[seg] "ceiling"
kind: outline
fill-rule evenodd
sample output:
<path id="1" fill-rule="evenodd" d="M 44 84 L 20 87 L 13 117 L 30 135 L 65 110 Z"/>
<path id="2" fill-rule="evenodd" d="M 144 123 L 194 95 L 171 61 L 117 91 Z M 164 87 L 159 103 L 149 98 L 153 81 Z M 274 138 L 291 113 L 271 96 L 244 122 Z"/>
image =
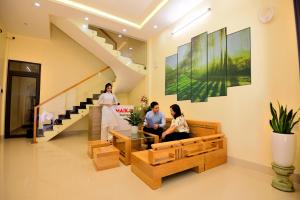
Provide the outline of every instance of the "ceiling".
<path id="1" fill-rule="evenodd" d="M 151 11 L 155 9 L 156 5 L 157 5 L 162 1 L 160 0 L 96 0 L 98 1 L 92 0 L 75 0 L 73 1 L 78 2 L 104 11 L 111 14 L 122 18 L 127 19 L 136 23 L 142 23 L 143 19 L 148 15 L 149 15 Z"/>
<path id="2" fill-rule="evenodd" d="M 0 23 L 10 32 L 35 37 L 46 38 L 50 38 L 50 31 L 51 15 L 61 17 L 74 19 L 86 24 L 89 23 L 112 31 L 119 32 L 134 38 L 142 40 L 146 40 L 158 32 L 169 26 L 188 14 L 192 10 L 196 7 L 202 6 L 202 0 L 96 0 L 21 0 L 0 0 Z M 35 2 L 39 2 L 41 6 L 36 8 Z M 90 19 L 87 21 L 83 20 L 86 16 Z M 122 32 L 123 29 L 127 29 L 126 33 Z M 158 28 L 154 29 L 155 24 Z"/>

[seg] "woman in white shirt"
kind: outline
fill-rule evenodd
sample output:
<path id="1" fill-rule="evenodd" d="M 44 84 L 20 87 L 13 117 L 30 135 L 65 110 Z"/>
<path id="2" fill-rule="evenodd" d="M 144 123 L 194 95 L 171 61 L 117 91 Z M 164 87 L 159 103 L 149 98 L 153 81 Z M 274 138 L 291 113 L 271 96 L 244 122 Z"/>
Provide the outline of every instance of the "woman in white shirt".
<path id="1" fill-rule="evenodd" d="M 167 130 L 163 132 L 162 137 L 162 141 L 164 142 L 176 140 L 185 139 L 190 137 L 189 128 L 187 124 L 186 120 L 185 120 L 180 108 L 179 105 L 175 104 L 174 103 L 171 107 L 170 105 L 170 110 L 171 114 L 173 117 L 171 124 L 171 125 Z"/>
<path id="2" fill-rule="evenodd" d="M 130 126 L 126 120 L 122 119 L 120 115 L 116 112 L 115 107 L 115 106 L 119 104 L 117 99 L 113 93 L 112 95 L 112 86 L 109 82 L 105 86 L 104 94 L 103 92 L 99 97 L 98 104 L 103 106 L 102 111 L 101 133 L 101 140 L 107 140 L 111 141 L 113 136 L 109 133 L 109 129 L 120 130 L 129 130 Z"/>

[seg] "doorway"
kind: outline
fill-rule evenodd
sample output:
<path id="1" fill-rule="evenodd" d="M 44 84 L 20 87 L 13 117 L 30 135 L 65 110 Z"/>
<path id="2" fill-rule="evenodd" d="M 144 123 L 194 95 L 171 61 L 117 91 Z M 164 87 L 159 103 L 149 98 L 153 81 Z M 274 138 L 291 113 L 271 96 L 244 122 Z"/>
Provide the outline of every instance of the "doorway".
<path id="1" fill-rule="evenodd" d="M 6 100 L 5 123 L 5 138 L 22 137 L 28 137 L 32 136 L 33 131 L 34 115 L 34 106 L 39 105 L 40 93 L 40 78 L 41 64 L 33 63 L 26 62 L 22 61 L 9 60 L 8 65 L 7 87 L 6 94 Z"/>

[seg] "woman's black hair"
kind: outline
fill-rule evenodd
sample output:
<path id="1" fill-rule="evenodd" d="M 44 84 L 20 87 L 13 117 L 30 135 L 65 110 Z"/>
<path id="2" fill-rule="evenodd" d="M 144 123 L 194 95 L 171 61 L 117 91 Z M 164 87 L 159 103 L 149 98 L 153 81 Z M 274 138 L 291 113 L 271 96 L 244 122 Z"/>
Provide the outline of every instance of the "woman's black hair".
<path id="1" fill-rule="evenodd" d="M 105 86 L 104 93 L 108 92 L 107 91 L 107 89 L 110 85 L 112 88 L 112 84 L 111 83 L 107 83 Z"/>
<path id="2" fill-rule="evenodd" d="M 182 115 L 181 110 L 179 106 L 180 105 L 174 104 L 169 107 L 174 111 L 174 114 L 175 112 L 174 119 L 175 119 L 180 116 Z"/>
<path id="3" fill-rule="evenodd" d="M 152 103 L 151 101 L 150 107 L 151 109 L 155 107 L 157 105 L 159 105 L 158 102 L 154 101 Z"/>

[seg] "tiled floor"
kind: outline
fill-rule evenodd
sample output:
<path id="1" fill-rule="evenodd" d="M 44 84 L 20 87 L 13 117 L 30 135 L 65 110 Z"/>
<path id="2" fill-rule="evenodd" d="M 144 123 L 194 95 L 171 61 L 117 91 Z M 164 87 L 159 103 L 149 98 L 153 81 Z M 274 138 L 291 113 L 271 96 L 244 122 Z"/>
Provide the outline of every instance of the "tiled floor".
<path id="1" fill-rule="evenodd" d="M 199 174 L 189 171 L 171 176 L 163 180 L 162 188 L 153 191 L 131 172 L 129 167 L 124 166 L 104 171 L 96 172 L 92 162 L 87 156 L 87 135 L 84 134 L 60 136 L 50 142 L 42 144 L 32 145 L 28 139 L 13 139 L 5 140 L 0 142 L 0 200 L 94 200 L 116 200 L 120 199 L 139 200 L 161 200 L 175 199 L 182 200 L 194 199 L 217 200 L 285 200 L 300 199 L 300 185 L 296 185 L 296 192 L 292 193 L 287 193 L 281 192 L 271 187 L 270 184 L 272 176 L 231 164 L 226 164 L 221 166 Z"/>

